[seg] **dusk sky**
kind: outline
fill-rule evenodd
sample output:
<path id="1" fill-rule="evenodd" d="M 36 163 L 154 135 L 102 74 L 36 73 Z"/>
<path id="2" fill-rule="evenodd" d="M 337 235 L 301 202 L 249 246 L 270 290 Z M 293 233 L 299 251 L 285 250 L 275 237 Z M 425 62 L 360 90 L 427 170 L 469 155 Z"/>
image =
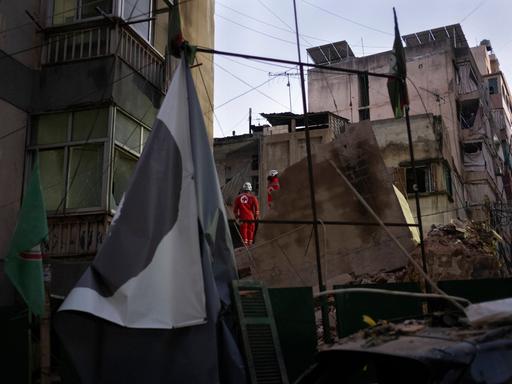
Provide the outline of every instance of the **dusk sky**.
<path id="1" fill-rule="evenodd" d="M 510 81 L 512 74 L 512 35 L 509 30 L 512 13 L 512 1 L 502 0 L 433 0 L 427 1 L 405 0 L 367 0 L 353 1 L 329 0 L 297 0 L 302 61 L 310 61 L 305 50 L 310 47 L 347 39 L 356 57 L 366 55 L 390 50 L 393 43 L 393 21 L 392 6 L 396 8 L 401 35 L 422 31 L 460 22 L 470 47 L 477 45 L 484 39 L 489 39 L 503 71 Z M 249 107 L 253 112 L 253 123 L 265 123 L 258 114 L 285 112 L 291 110 L 286 76 L 269 76 L 269 72 L 275 74 L 287 71 L 291 74 L 290 79 L 292 112 L 303 113 L 300 91 L 300 81 L 297 68 L 216 55 L 215 60 L 215 137 L 230 135 L 233 130 L 238 134 L 248 133 L 248 123 Z M 217 0 L 215 12 L 216 37 L 215 48 L 219 50 L 297 61 L 293 0 Z M 258 86 L 257 90 L 249 90 Z"/>

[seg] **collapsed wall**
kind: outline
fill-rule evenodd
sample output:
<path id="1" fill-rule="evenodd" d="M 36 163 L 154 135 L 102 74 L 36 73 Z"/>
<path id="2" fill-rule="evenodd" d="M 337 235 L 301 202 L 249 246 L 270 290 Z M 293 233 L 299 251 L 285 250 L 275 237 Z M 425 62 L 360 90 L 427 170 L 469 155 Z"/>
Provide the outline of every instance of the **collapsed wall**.
<path id="1" fill-rule="evenodd" d="M 345 175 L 384 222 L 405 223 L 404 218 L 369 121 L 346 126 L 333 142 L 317 146 L 313 159 L 317 213 L 320 221 L 376 222 L 348 187 L 330 161 Z M 260 224 L 257 232 L 255 245 L 248 250 L 239 249 L 236 256 L 239 269 L 245 270 L 249 278 L 261 280 L 271 287 L 317 285 L 317 270 L 312 225 L 282 224 Z M 374 225 L 357 226 L 351 225 L 318 225 L 322 271 L 328 286 L 341 282 L 348 273 L 355 276 L 400 268 L 406 266 L 406 258 L 380 226 Z M 263 219 L 292 220 L 312 220 L 309 189 L 307 161 L 303 159 L 289 167 L 281 173 L 281 189 L 273 194 L 273 206 Z M 415 248 L 408 227 L 389 227 L 392 233 L 410 252 Z"/>

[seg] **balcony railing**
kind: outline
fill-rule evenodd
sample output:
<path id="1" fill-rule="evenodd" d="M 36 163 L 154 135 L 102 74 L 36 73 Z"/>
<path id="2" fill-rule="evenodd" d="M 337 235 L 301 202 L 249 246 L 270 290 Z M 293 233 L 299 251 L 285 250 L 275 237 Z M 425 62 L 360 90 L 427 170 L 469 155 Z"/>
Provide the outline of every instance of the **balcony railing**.
<path id="1" fill-rule="evenodd" d="M 51 257 L 95 256 L 104 240 L 111 221 L 111 216 L 106 214 L 98 214 L 96 215 L 68 216 L 64 217 L 55 217 L 49 218 L 48 223 L 49 235 L 46 253 Z"/>
<path id="2" fill-rule="evenodd" d="M 42 64 L 56 64 L 111 55 L 116 55 L 122 59 L 130 66 L 158 88 L 164 91 L 166 80 L 165 61 L 164 57 L 129 27 L 118 24 L 109 24 L 79 29 L 51 32 L 46 35 L 42 59 Z"/>

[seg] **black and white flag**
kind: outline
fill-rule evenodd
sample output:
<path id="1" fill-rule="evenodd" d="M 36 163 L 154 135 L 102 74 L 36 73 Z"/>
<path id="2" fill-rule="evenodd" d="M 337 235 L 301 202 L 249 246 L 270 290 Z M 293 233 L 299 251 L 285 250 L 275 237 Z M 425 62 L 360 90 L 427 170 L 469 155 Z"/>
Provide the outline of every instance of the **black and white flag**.
<path id="1" fill-rule="evenodd" d="M 242 359 L 229 327 L 230 283 L 236 276 L 232 245 L 212 154 L 190 70 L 183 58 L 163 102 L 150 136 L 124 197 L 117 211 L 107 237 L 94 261 L 65 300 L 56 317 L 56 330 L 83 383 L 245 383 L 245 374 Z"/>

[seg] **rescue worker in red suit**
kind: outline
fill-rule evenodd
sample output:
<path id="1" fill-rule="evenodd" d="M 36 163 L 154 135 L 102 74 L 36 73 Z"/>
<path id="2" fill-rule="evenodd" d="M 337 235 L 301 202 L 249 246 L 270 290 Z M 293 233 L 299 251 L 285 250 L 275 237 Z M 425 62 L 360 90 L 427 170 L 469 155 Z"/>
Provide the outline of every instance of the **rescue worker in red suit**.
<path id="1" fill-rule="evenodd" d="M 247 182 L 243 184 L 241 195 L 240 193 L 235 200 L 233 209 L 234 215 L 237 220 L 242 220 L 240 224 L 240 231 L 244 245 L 251 245 L 254 240 L 254 234 L 256 226 L 254 222 L 245 222 L 244 220 L 257 220 L 259 217 L 259 204 L 257 198 L 251 193 L 252 189 L 251 183 Z"/>
<path id="2" fill-rule="evenodd" d="M 272 192 L 280 189 L 280 185 L 278 175 L 278 171 L 276 170 L 270 170 L 267 179 L 267 193 L 268 191 L 267 199 L 268 207 L 271 208 L 272 204 Z"/>

